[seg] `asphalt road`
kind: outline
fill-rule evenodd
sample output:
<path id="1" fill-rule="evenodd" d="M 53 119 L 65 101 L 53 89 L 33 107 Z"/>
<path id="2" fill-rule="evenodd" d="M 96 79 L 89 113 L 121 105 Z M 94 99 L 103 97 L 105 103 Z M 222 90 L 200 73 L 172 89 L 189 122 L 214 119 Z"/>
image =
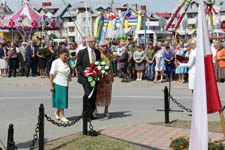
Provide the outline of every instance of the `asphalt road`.
<path id="1" fill-rule="evenodd" d="M 49 82 L 47 78 L 43 79 L 36 77 L 25 78 L 21 77 L 13 78 L 6 78 L 0 77 L 0 138 L 6 145 L 7 137 L 7 128 L 10 123 L 14 123 L 15 133 L 15 141 L 19 148 L 27 148 L 33 136 L 37 120 L 39 104 L 43 103 L 45 107 L 45 113 L 53 118 L 53 113 L 55 109 L 51 107 L 51 94 L 49 90 Z M 163 94 L 162 90 L 165 86 L 169 86 L 169 82 L 163 83 L 154 83 L 147 81 L 133 81 L 129 83 L 121 83 L 119 79 L 116 77 L 113 87 L 113 95 L 110 107 L 111 119 L 105 119 L 102 114 L 104 110 L 103 108 L 98 108 L 99 116 L 99 120 L 93 121 L 94 129 L 102 129 L 109 126 L 145 123 L 164 121 L 164 112 L 158 112 L 157 109 L 163 109 L 164 105 Z M 69 109 L 65 112 L 67 117 L 72 120 L 81 114 L 82 108 L 82 99 L 83 91 L 81 86 L 77 82 L 75 77 L 69 86 Z M 55 139 L 67 135 L 82 131 L 82 120 L 74 126 L 66 128 L 54 126 L 48 122 L 45 122 L 45 135 L 46 141 Z M 188 83 L 182 84 L 173 81 L 171 85 L 171 92 L 174 98 L 175 98 L 184 105 L 189 108 L 191 108 L 192 100 L 192 95 L 190 90 L 188 90 Z M 190 120 L 191 118 L 187 112 L 172 112 L 170 115 L 170 120 Z M 222 104 L 225 105 L 225 83 L 218 83 Z M 210 120 L 219 121 L 219 117 L 218 113 L 208 115 Z M 180 110 L 175 104 L 171 102 L 171 109 L 176 110 Z"/>

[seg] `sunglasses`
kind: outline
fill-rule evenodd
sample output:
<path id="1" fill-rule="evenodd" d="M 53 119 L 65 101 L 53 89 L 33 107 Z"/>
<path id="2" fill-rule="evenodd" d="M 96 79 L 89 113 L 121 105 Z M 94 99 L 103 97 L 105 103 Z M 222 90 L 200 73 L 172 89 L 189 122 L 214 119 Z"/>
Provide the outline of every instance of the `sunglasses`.
<path id="1" fill-rule="evenodd" d="M 105 48 L 108 46 L 105 45 L 100 47 Z"/>

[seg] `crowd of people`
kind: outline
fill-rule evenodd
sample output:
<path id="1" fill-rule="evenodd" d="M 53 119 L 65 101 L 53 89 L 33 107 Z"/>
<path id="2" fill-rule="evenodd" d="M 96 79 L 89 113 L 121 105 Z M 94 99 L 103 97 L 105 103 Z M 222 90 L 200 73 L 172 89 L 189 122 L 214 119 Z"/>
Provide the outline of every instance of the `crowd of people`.
<path id="1" fill-rule="evenodd" d="M 113 40 L 103 40 L 98 44 L 94 38 L 95 37 L 89 37 L 88 41 L 84 40 L 79 44 L 75 42 L 69 42 L 65 41 L 58 44 L 51 41 L 46 42 L 45 40 L 29 41 L 28 43 L 22 42 L 6 42 L 4 39 L 0 44 L 0 75 L 4 77 L 31 76 L 40 76 L 40 78 L 48 77 L 50 81 L 50 89 L 52 93 L 52 106 L 57 109 L 54 114 L 56 119 L 66 123 L 68 120 L 64 114 L 64 109 L 68 109 L 68 89 L 69 81 L 74 77 L 78 77 L 78 81 L 83 87 L 84 91 L 83 102 L 88 101 L 91 105 L 84 107 L 83 114 L 89 112 L 88 116 L 92 119 L 96 119 L 95 112 L 97 112 L 97 107 L 105 107 L 104 113 L 105 117 L 109 118 L 109 106 L 111 101 L 112 91 L 112 85 L 115 76 L 119 76 L 122 78 L 121 82 L 137 81 L 138 82 L 146 79 L 155 83 L 168 81 L 175 78 L 179 83 L 189 82 L 189 87 L 193 92 L 194 86 L 196 51 L 196 40 L 192 39 L 185 43 L 184 41 L 178 40 L 158 42 L 154 45 L 150 42 L 145 46 L 142 44 L 137 45 L 132 41 L 120 42 Z M 84 71 L 91 63 L 95 63 L 95 61 L 103 60 L 108 57 L 111 67 L 110 71 L 108 75 L 100 80 L 96 88 L 91 87 L 86 76 L 85 77 Z M 224 82 L 225 76 L 225 49 L 221 41 L 211 42 L 212 58 L 215 68 L 215 74 L 218 81 Z"/>
<path id="2" fill-rule="evenodd" d="M 136 45 L 133 41 L 125 42 L 112 40 L 108 40 L 106 49 L 109 51 L 112 56 L 112 67 L 114 76 L 118 76 L 122 77 L 122 82 L 136 81 L 140 81 L 144 79 L 155 82 L 162 82 L 170 80 L 171 77 L 177 79 L 178 82 L 183 83 L 188 80 L 188 75 L 189 67 L 181 64 L 180 63 L 177 57 L 184 57 L 188 59 L 193 48 L 191 40 L 185 43 L 184 41 L 178 40 L 158 42 L 154 45 L 150 42 L 145 46 L 142 44 Z M 26 43 L 24 42 L 8 42 L 4 40 L 0 44 L 0 75 L 4 77 L 28 76 L 39 76 L 42 78 L 49 77 L 49 74 L 51 67 L 53 61 L 58 58 L 58 54 L 60 50 L 67 50 L 69 53 L 69 57 L 70 66 L 72 69 L 72 77 L 78 76 L 78 72 L 76 66 L 77 57 L 80 50 L 87 48 L 88 45 L 84 39 L 79 45 L 73 41 L 71 42 L 65 41 L 58 44 L 51 41 L 37 40 L 33 40 Z M 224 81 L 225 77 L 225 49 L 221 41 L 216 41 L 212 43 L 213 62 L 215 66 L 215 72 L 217 80 Z M 96 44 L 95 46 L 97 50 L 100 46 Z"/>

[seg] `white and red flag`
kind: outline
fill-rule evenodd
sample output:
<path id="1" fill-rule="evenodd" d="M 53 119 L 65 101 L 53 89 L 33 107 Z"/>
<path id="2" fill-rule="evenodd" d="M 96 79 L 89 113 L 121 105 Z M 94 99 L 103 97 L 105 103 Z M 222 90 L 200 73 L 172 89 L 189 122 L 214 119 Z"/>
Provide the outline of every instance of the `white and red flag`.
<path id="1" fill-rule="evenodd" d="M 215 77 L 214 69 L 213 65 L 209 39 L 208 32 L 208 28 L 206 23 L 206 19 L 204 7 L 204 1 L 200 0 L 198 15 L 197 42 L 196 40 L 197 45 L 196 58 L 195 64 L 196 62 L 195 83 L 194 88 L 192 108 L 192 121 L 190 137 L 189 150 L 208 150 L 208 114 L 206 113 L 211 113 L 222 110 L 219 94 Z"/>

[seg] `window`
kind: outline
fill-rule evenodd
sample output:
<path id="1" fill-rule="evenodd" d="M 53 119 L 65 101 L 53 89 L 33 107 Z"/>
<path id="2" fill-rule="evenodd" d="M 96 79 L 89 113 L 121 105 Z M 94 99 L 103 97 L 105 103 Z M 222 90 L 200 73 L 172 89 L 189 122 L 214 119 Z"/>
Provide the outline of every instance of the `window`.
<path id="1" fill-rule="evenodd" d="M 69 27 L 69 32 L 74 32 L 75 31 L 75 27 Z"/>
<path id="2" fill-rule="evenodd" d="M 83 27 L 82 30 L 84 32 L 86 32 L 86 27 Z"/>
<path id="3" fill-rule="evenodd" d="M 63 22 L 69 22 L 69 18 L 63 18 Z"/>
<path id="4" fill-rule="evenodd" d="M 86 22 L 86 17 L 83 17 L 83 22 Z"/>
<path id="5" fill-rule="evenodd" d="M 67 28 L 63 28 L 63 32 L 67 32 Z"/>
<path id="6" fill-rule="evenodd" d="M 221 16 L 225 16 L 225 11 L 221 11 L 220 14 Z"/>
<path id="7" fill-rule="evenodd" d="M 197 13 L 188 13 L 187 16 L 189 18 L 193 18 L 197 17 Z"/>

